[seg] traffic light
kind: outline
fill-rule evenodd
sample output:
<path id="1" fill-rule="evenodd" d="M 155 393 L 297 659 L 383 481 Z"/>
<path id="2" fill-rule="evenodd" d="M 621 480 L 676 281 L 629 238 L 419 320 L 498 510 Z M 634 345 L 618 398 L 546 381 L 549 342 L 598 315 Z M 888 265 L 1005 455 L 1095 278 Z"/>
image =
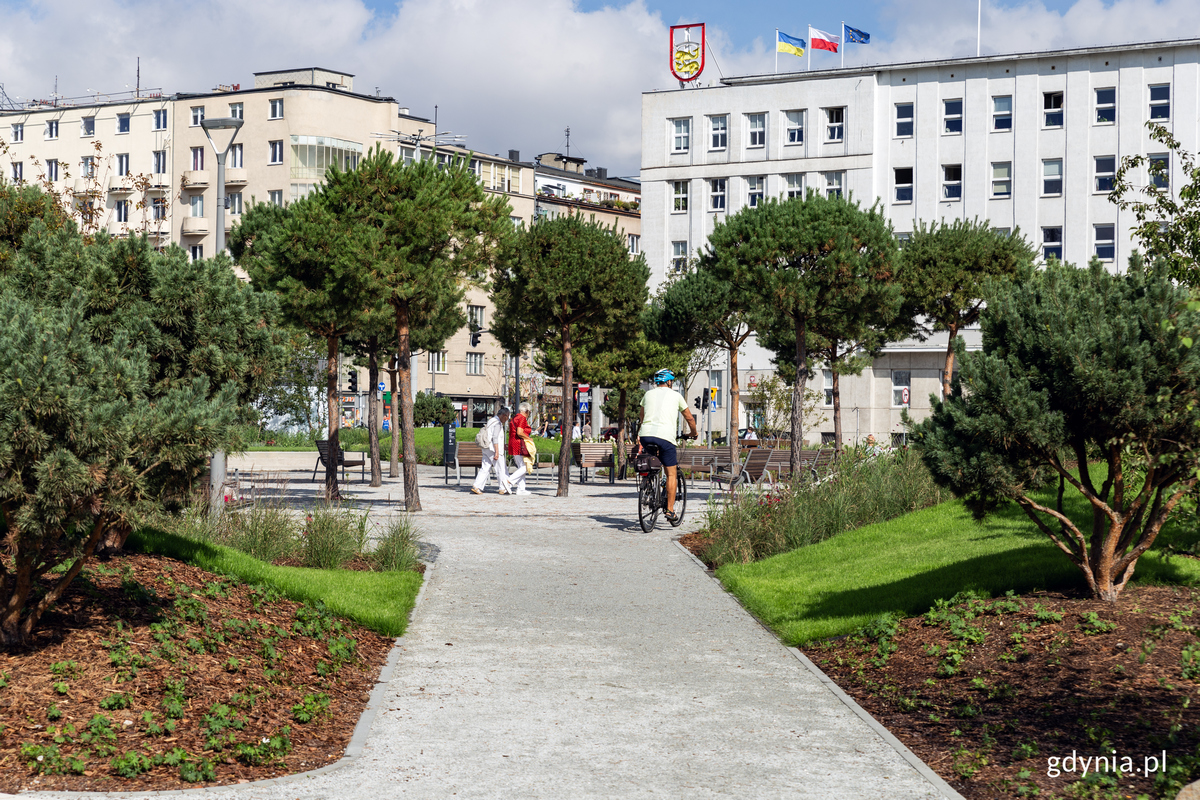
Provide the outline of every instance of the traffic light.
<path id="1" fill-rule="evenodd" d="M 481 335 L 479 331 L 472 331 L 469 337 L 470 347 L 479 347 Z"/>
<path id="2" fill-rule="evenodd" d="M 349 373 L 348 380 L 348 390 L 351 392 L 358 392 L 358 378 L 357 371 L 353 370 Z"/>
<path id="3" fill-rule="evenodd" d="M 700 396 L 697 396 L 694 400 L 694 406 L 699 410 L 707 410 L 709 403 L 708 393 L 707 392 Z"/>
<path id="4" fill-rule="evenodd" d="M 693 404 L 696 409 L 699 410 L 701 409 L 701 398 L 702 397 L 698 396 L 694 398 L 694 402 Z"/>

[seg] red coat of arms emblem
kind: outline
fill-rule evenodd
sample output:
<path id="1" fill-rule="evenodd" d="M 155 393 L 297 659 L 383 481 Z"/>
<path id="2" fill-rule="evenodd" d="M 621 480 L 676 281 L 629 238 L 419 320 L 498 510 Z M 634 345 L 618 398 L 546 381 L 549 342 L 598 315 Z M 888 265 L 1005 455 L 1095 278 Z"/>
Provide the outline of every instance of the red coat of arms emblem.
<path id="1" fill-rule="evenodd" d="M 670 29 L 670 45 L 671 51 L 670 64 L 671 72 L 679 81 L 684 83 L 695 80 L 703 71 L 705 59 L 705 23 L 673 26 Z"/>

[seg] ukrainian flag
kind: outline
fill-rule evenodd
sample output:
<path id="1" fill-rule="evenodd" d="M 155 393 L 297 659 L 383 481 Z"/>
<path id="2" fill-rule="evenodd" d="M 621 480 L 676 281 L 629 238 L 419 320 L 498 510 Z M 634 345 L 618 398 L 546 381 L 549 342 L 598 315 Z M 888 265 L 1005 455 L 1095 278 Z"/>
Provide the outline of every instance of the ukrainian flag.
<path id="1" fill-rule="evenodd" d="M 793 37 L 778 31 L 777 32 L 777 52 L 788 53 L 797 56 L 803 57 L 805 50 L 806 44 L 805 40 Z"/>

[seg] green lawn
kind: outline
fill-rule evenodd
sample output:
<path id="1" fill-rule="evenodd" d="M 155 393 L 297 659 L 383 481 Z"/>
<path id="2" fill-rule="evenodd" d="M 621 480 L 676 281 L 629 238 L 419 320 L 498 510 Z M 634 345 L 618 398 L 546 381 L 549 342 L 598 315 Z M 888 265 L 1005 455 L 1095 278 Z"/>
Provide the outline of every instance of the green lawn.
<path id="1" fill-rule="evenodd" d="M 387 636 L 403 635 L 423 577 L 415 572 L 372 572 L 341 570 L 323 570 L 271 565 L 233 549 L 187 538 L 153 529 L 143 529 L 132 534 L 128 541 L 129 549 L 140 552 L 156 553 L 173 557 L 215 573 L 232 575 L 247 583 L 270 585 L 289 598 L 301 602 L 323 602 L 331 611 Z"/>
<path id="2" fill-rule="evenodd" d="M 886 611 L 921 614 L 937 600 L 970 589 L 996 595 L 1012 590 L 1019 592 L 1083 586 L 1083 576 L 1012 502 L 979 523 L 960 501 L 951 501 L 898 518 L 840 534 L 823 542 L 750 564 L 728 564 L 717 570 L 717 577 L 749 610 L 792 645 L 852 632 Z M 1154 549 L 1139 559 L 1134 580 L 1200 586 L 1200 561 L 1176 557 L 1167 561 Z M 1197 535 L 1168 526 L 1156 544 L 1188 544 Z M 1067 494 L 1068 511 L 1074 519 L 1083 519 L 1089 508 L 1081 496 Z"/>

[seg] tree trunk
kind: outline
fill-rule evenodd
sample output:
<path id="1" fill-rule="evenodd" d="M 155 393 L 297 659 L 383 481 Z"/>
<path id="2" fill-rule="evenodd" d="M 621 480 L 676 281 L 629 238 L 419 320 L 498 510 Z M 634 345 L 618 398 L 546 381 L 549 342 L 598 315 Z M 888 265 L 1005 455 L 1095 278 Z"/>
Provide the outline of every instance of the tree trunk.
<path id="1" fill-rule="evenodd" d="M 954 343 L 958 333 L 958 322 L 957 320 L 949 326 L 949 337 L 945 360 L 942 391 L 943 397 L 943 401 L 950 396 L 952 376 L 955 359 Z"/>
<path id="2" fill-rule="evenodd" d="M 793 388 L 790 426 L 791 430 L 791 451 L 789 460 L 792 476 L 801 476 L 801 451 L 803 447 L 803 401 L 808 377 L 806 331 L 806 317 L 800 316 L 795 320 L 796 344 L 796 378 Z"/>
<path id="3" fill-rule="evenodd" d="M 628 398 L 627 389 L 620 387 L 617 415 L 617 457 L 616 464 L 619 476 L 624 473 L 626 464 L 626 450 L 625 446 L 626 426 L 626 421 Z"/>
<path id="4" fill-rule="evenodd" d="M 571 456 L 571 433 L 574 423 L 574 408 L 572 387 L 573 373 L 573 364 L 569 325 L 562 325 L 563 354 L 562 367 L 562 405 L 563 411 L 562 418 L 558 485 L 556 497 L 568 497 Z"/>
<path id="5" fill-rule="evenodd" d="M 329 416 L 327 444 L 325 491 L 326 503 L 340 502 L 340 491 L 337 480 L 338 468 L 340 415 L 338 405 L 338 353 L 339 337 L 335 335 L 327 337 L 327 362 L 326 379 L 327 409 Z"/>
<path id="6" fill-rule="evenodd" d="M 400 396 L 400 432 L 403 438 L 403 478 L 405 494 L 405 511 L 410 512 L 422 510 L 419 495 L 418 479 L 415 446 L 415 431 L 413 409 L 410 326 L 409 309 L 407 302 L 401 302 L 396 307 L 397 330 L 398 342 L 398 392 Z"/>
<path id="7" fill-rule="evenodd" d="M 391 440 L 389 478 L 396 478 L 400 476 L 399 465 L 399 455 L 400 435 L 399 412 L 398 369 L 397 357 L 394 353 L 391 358 L 390 381 L 391 394 L 390 415 Z"/>
<path id="8" fill-rule="evenodd" d="M 727 435 L 730 446 L 730 458 L 731 464 L 737 464 L 739 460 L 739 444 L 738 433 L 740 422 L 739 404 L 740 392 L 738 373 L 738 345 L 734 344 L 729 351 L 730 389 L 730 407 L 729 428 Z"/>
<path id="9" fill-rule="evenodd" d="M 371 463 L 371 487 L 380 487 L 382 483 L 382 473 L 380 459 L 380 444 L 379 439 L 380 419 L 378 380 L 379 374 L 378 351 L 378 336 L 371 336 L 368 341 L 369 355 L 368 375 L 370 384 L 369 391 L 368 425 L 369 433 L 369 456 Z"/>

